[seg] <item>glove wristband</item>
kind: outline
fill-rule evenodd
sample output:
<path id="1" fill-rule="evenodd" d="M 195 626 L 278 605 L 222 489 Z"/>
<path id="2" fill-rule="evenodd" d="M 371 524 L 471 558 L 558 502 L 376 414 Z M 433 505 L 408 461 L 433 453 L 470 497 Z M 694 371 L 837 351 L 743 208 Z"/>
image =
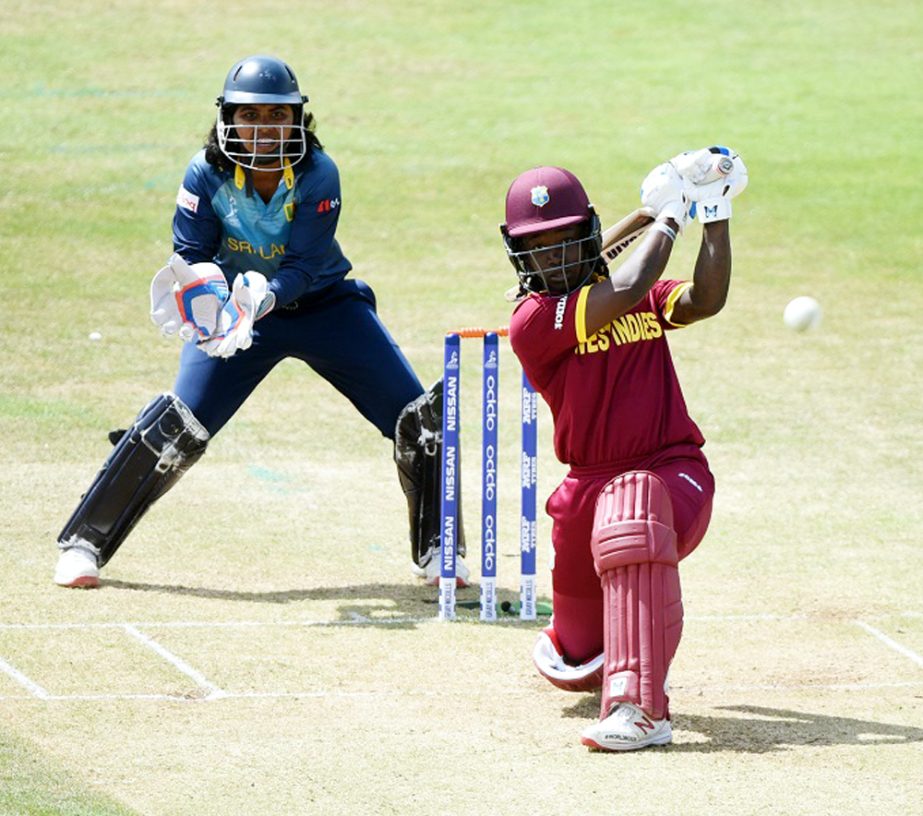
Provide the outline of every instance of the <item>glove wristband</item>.
<path id="1" fill-rule="evenodd" d="M 730 220 L 732 211 L 730 199 L 720 197 L 718 198 L 706 199 L 696 203 L 696 213 L 698 221 L 703 224 L 726 220 Z"/>
<path id="2" fill-rule="evenodd" d="M 670 238 L 671 242 L 675 242 L 677 233 L 667 224 L 661 221 L 657 221 L 652 225 L 651 230 L 661 232 Z"/>

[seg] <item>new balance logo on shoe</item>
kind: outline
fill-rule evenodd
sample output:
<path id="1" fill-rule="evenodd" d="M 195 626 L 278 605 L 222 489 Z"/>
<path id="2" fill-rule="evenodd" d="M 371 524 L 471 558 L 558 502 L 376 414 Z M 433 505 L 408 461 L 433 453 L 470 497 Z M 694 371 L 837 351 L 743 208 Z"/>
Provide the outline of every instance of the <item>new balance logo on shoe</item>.
<path id="1" fill-rule="evenodd" d="M 645 734 L 649 732 L 649 731 L 653 731 L 656 727 L 652 721 L 645 715 L 641 721 L 635 721 L 634 724 L 636 726 Z"/>

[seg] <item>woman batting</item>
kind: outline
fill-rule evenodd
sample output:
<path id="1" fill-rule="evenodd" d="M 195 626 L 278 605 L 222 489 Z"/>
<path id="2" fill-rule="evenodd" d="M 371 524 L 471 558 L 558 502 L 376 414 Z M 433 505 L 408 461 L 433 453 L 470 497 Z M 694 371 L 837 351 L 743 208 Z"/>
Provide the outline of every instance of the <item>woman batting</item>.
<path id="1" fill-rule="evenodd" d="M 520 300 L 511 319 L 509 339 L 529 379 L 552 409 L 556 456 L 571 469 L 546 504 L 552 520 L 554 617 L 550 626 L 541 634 L 533 654 L 537 669 L 555 685 L 572 691 L 602 687 L 600 720 L 582 731 L 582 742 L 594 749 L 620 751 L 670 743 L 672 736 L 666 684 L 668 670 L 680 640 L 683 617 L 678 565 L 700 543 L 710 519 L 714 480 L 702 451 L 704 437 L 688 414 L 667 344 L 667 333 L 718 313 L 725 303 L 731 273 L 730 200 L 747 185 L 747 170 L 738 156 L 724 147 L 686 153 L 652 170 L 642 185 L 642 202 L 657 219 L 632 256 L 611 273 L 602 261 L 600 223 L 578 178 L 559 167 L 540 167 L 525 172 L 512 183 L 507 195 L 503 238 L 520 283 Z M 661 280 L 677 237 L 694 207 L 704 228 L 692 281 Z M 703 169 L 717 155 L 731 159 L 734 167 L 717 181 L 706 181 Z"/>

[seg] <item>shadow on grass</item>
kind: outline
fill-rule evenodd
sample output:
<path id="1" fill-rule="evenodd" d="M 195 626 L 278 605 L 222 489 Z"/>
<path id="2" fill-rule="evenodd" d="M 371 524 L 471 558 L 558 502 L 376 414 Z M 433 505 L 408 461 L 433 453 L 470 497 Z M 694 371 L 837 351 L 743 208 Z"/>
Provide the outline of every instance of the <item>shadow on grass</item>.
<path id="1" fill-rule="evenodd" d="M 674 753 L 708 753 L 722 751 L 759 754 L 805 746 L 819 747 L 845 745 L 869 746 L 923 742 L 923 728 L 883 723 L 854 718 L 824 715 L 792 710 L 745 705 L 717 707 L 716 711 L 728 711 L 751 716 L 718 716 L 695 714 L 679 714 L 674 716 L 673 723 L 675 730 L 695 733 L 698 737 L 691 741 L 684 741 L 681 735 L 676 742 L 661 749 Z M 563 716 L 593 720 L 599 715 L 599 694 L 586 696 L 579 702 L 564 710 Z"/>
<path id="2" fill-rule="evenodd" d="M 421 618 L 436 617 L 438 610 L 438 589 L 420 584 L 390 584 L 378 583 L 265 591 L 247 591 L 208 587 L 149 583 L 106 579 L 102 588 L 200 598 L 208 600 L 268 604 L 292 604 L 309 601 L 344 601 L 337 609 L 344 622 L 382 623 L 392 626 L 401 622 L 402 617 Z M 479 613 L 479 590 L 477 586 L 457 590 L 457 613 L 460 620 L 477 620 Z M 514 591 L 497 589 L 498 622 L 516 623 L 519 619 L 519 594 Z M 549 616 L 552 609 L 547 599 L 539 598 L 539 622 Z M 382 615 L 395 616 L 385 621 Z M 357 615 L 364 619 L 358 622 Z"/>

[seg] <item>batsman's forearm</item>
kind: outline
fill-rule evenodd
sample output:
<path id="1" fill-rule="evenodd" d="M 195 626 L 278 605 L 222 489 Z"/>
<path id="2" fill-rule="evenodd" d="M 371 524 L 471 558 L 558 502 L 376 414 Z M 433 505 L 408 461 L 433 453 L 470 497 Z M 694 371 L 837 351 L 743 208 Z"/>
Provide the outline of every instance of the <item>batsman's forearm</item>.
<path id="1" fill-rule="evenodd" d="M 609 279 L 598 282 L 592 286 L 587 299 L 585 320 L 588 336 L 628 311 L 640 301 L 664 272 L 672 252 L 673 240 L 662 232 L 652 232 L 647 235 L 638 250 L 623 264 L 614 271 Z"/>
<path id="2" fill-rule="evenodd" d="M 703 316 L 716 314 L 724 305 L 728 294 L 732 265 L 729 232 L 729 221 L 725 220 L 707 224 L 703 226 L 702 241 L 694 270 L 693 281 L 694 303 L 696 308 Z"/>
<path id="3" fill-rule="evenodd" d="M 644 297 L 653 285 L 662 275 L 668 263 L 673 247 L 674 239 L 661 232 L 650 231 L 638 251 L 611 275 L 611 285 L 613 290 L 628 295 L 633 301 L 624 307 L 625 312 Z M 678 227 L 672 219 L 667 219 L 668 226 L 675 231 Z"/>

